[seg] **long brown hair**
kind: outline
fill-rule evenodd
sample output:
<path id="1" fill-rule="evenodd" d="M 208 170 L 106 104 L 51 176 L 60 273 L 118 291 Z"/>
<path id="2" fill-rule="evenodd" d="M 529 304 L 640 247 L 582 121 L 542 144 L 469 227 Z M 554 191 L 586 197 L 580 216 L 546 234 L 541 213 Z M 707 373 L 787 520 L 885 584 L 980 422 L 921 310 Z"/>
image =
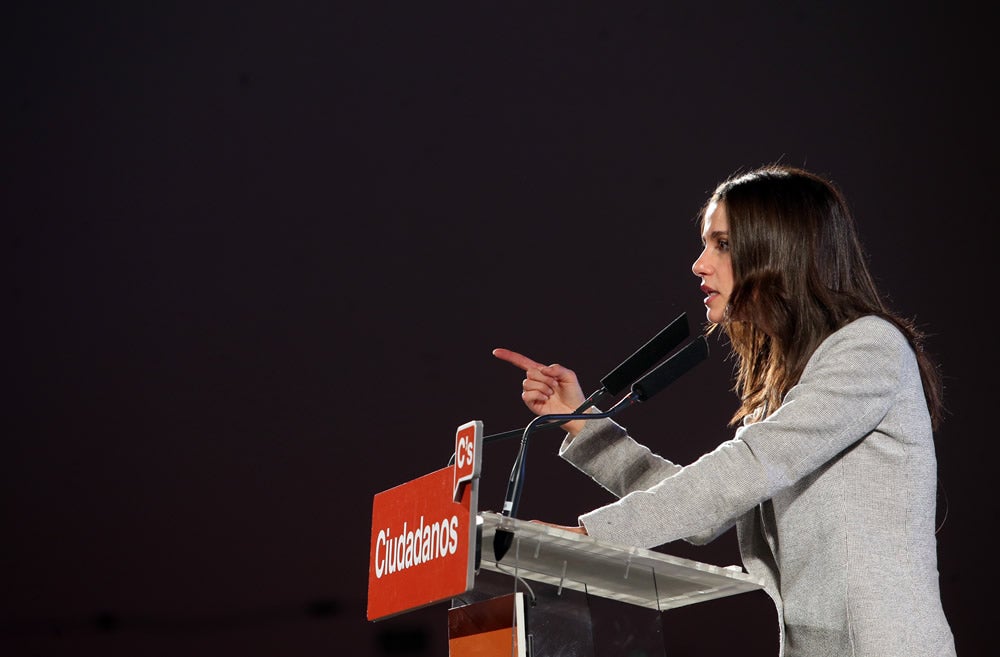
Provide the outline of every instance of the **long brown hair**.
<path id="1" fill-rule="evenodd" d="M 811 355 L 825 338 L 851 321 L 866 315 L 880 316 L 896 325 L 908 339 L 916 354 L 932 424 L 936 428 L 943 414 L 940 374 L 923 347 L 924 336 L 911 320 L 898 316 L 886 306 L 874 282 L 846 200 L 836 185 L 808 171 L 783 165 L 769 165 L 747 173 L 737 174 L 720 184 L 702 210 L 702 223 L 711 202 L 724 204 L 728 219 L 734 285 L 726 320 L 721 324 L 738 358 L 735 387 L 742 403 L 730 422 L 735 424 L 765 408 L 765 416 L 777 409 L 788 390 L 797 383 Z"/>

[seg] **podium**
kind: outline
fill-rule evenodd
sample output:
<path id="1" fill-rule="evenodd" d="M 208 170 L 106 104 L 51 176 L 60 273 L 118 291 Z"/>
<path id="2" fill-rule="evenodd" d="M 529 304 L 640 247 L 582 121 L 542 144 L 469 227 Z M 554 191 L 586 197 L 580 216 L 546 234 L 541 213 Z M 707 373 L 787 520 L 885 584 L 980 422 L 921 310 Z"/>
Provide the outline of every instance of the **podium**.
<path id="1" fill-rule="evenodd" d="M 475 422 L 460 426 L 456 442 L 457 463 L 376 495 L 373 508 L 368 620 L 375 621 L 448 600 L 449 657 L 547 657 L 551 656 L 600 657 L 667 654 L 661 616 L 670 609 L 764 588 L 763 583 L 736 566 L 720 567 L 641 548 L 613 544 L 554 527 L 477 509 L 482 423 Z M 511 536 L 510 548 L 497 560 L 492 543 L 498 531 Z"/>
<path id="2" fill-rule="evenodd" d="M 760 589 L 764 584 L 737 566 L 720 567 L 641 548 L 615 545 L 546 525 L 511 518 L 488 511 L 477 515 L 480 566 L 472 592 L 453 599 L 449 618 L 471 613 L 465 609 L 506 597 L 512 603 L 500 612 L 514 619 L 506 652 L 497 650 L 495 654 L 532 656 L 567 655 L 594 657 L 641 654 L 651 657 L 666 654 L 666 642 L 662 627 L 662 614 L 670 609 Z M 512 546 L 499 562 L 492 555 L 493 536 L 498 530 L 513 533 Z M 449 622 L 451 643 L 462 629 Z M 495 653 L 468 651 L 469 656 Z M 452 650 L 451 657 L 464 657 Z"/>

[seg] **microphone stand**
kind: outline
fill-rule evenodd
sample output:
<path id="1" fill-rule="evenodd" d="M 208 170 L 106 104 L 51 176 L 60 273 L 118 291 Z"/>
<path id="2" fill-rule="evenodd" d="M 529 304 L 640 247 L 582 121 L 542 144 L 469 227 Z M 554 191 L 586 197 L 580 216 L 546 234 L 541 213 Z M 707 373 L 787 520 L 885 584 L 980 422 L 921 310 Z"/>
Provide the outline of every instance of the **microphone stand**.
<path id="1" fill-rule="evenodd" d="M 577 412 L 566 414 L 552 414 L 537 416 L 524 429 L 518 454 L 513 467 L 502 512 L 502 516 L 515 517 L 519 503 L 524 477 L 528 439 L 530 435 L 535 429 L 552 424 L 562 424 L 568 421 L 580 419 L 588 420 L 610 418 L 639 400 L 639 396 L 632 392 L 613 406 L 610 410 L 600 413 L 591 413 Z"/>
<path id="2" fill-rule="evenodd" d="M 606 412 L 598 413 L 588 413 L 578 412 L 566 414 L 551 414 L 538 416 L 525 427 L 516 459 L 510 477 L 504 504 L 500 514 L 506 517 L 515 517 L 523 487 L 526 464 L 527 447 L 529 435 L 537 428 L 579 419 L 589 420 L 609 418 L 641 399 L 634 391 L 625 397 Z M 512 544 L 513 532 L 497 529 L 494 535 L 494 555 L 497 562 L 501 560 Z"/>

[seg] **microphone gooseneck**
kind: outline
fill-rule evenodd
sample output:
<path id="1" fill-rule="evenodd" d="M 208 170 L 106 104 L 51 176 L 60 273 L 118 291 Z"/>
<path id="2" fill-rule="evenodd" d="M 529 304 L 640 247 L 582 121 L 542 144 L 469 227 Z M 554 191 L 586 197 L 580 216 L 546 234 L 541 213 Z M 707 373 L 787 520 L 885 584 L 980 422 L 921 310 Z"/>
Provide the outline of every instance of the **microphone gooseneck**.
<path id="1" fill-rule="evenodd" d="M 590 420 L 610 417 L 639 399 L 634 395 L 629 394 L 608 411 L 601 413 L 588 413 L 550 414 L 538 416 L 524 429 L 520 446 L 508 483 L 507 491 L 501 515 L 508 517 L 516 517 L 525 475 L 528 438 L 534 429 L 552 424 L 560 424 L 571 420 L 580 419 Z M 494 536 L 494 555 L 497 562 L 501 560 L 512 544 L 514 534 L 506 530 L 496 529 Z"/>

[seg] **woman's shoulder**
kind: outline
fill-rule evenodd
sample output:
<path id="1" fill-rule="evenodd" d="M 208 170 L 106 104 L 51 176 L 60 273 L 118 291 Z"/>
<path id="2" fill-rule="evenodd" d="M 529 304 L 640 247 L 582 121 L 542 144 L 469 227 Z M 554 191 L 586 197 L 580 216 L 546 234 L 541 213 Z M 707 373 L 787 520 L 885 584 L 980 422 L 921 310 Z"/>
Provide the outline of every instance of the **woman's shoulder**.
<path id="1" fill-rule="evenodd" d="M 879 353 L 897 357 L 913 352 L 906 337 L 898 326 L 886 318 L 876 315 L 866 315 L 853 320 L 828 336 L 818 348 L 814 356 L 822 356 L 825 352 L 840 351 L 846 349 L 863 351 L 870 354 Z"/>
<path id="2" fill-rule="evenodd" d="M 865 315 L 848 323 L 833 333 L 831 337 L 838 335 L 845 337 L 866 337 L 886 340 L 906 345 L 907 339 L 898 326 L 886 318 L 876 315 Z"/>

